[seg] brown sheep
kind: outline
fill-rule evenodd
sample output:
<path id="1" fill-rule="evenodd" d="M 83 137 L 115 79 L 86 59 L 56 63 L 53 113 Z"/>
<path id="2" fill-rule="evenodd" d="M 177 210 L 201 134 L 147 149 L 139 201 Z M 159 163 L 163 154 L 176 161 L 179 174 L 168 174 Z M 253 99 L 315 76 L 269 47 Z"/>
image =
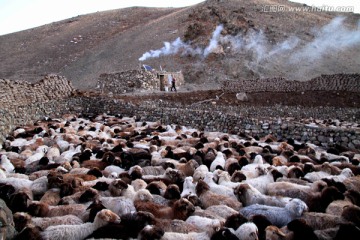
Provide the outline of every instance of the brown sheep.
<path id="1" fill-rule="evenodd" d="M 223 204 L 236 210 L 239 210 L 242 206 L 242 204 L 238 201 L 226 196 L 222 195 L 216 194 L 210 191 L 210 189 L 209 185 L 202 180 L 199 180 L 199 181 L 196 187 L 196 193 L 205 209 L 206 208 L 207 208 L 214 205 L 219 205 Z"/>
<path id="2" fill-rule="evenodd" d="M 181 198 L 174 203 L 172 207 L 163 206 L 150 201 L 135 200 L 134 203 L 135 207 L 137 211 L 147 211 L 151 213 L 156 217 L 158 218 L 171 219 L 175 219 L 186 220 L 189 215 L 193 213 L 195 209 L 192 203 L 187 200 L 188 199 L 182 198 Z"/>

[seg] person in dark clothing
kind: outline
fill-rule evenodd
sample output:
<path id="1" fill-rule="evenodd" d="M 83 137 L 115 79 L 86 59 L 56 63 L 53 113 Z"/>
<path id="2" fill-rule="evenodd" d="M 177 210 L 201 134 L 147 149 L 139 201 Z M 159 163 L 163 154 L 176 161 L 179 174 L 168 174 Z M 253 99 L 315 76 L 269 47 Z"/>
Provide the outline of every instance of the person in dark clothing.
<path id="1" fill-rule="evenodd" d="M 170 90 L 173 91 L 173 88 L 175 92 L 177 92 L 175 84 L 176 83 L 176 79 L 173 75 L 172 78 L 172 85 Z"/>

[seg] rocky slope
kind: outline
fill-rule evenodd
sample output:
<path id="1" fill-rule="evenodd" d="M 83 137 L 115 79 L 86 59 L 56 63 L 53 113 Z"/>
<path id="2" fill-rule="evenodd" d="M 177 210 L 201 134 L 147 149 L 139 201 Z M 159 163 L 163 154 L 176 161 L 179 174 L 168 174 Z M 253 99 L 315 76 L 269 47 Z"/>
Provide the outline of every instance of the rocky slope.
<path id="1" fill-rule="evenodd" d="M 321 74 L 344 73 L 355 73 L 360 69 L 359 30 L 355 28 L 360 17 L 356 14 L 342 13 L 345 18 L 330 22 L 341 13 L 290 11 L 290 7 L 306 7 L 299 4 L 281 0 L 237 0 L 221 1 L 209 0 L 203 3 L 190 7 L 177 9 L 141 8 L 131 8 L 101 12 L 80 16 L 28 30 L 6 35 L 0 36 L 0 78 L 34 81 L 41 79 L 41 75 L 52 73 L 63 75 L 72 81 L 74 87 L 82 89 L 93 89 L 100 74 L 138 68 L 142 64 L 147 64 L 157 68 L 161 67 L 169 71 L 183 71 L 187 83 L 206 84 L 207 88 L 216 87 L 219 80 L 281 76 L 291 79 L 309 79 Z M 139 61 L 145 52 L 158 49 L 161 56 Z M 269 5 L 274 6 L 284 6 L 286 10 L 271 12 L 267 10 Z M 163 42 L 169 42 L 166 49 Z M 212 42 L 216 47 L 209 47 Z M 170 55 L 161 55 L 165 52 Z"/>

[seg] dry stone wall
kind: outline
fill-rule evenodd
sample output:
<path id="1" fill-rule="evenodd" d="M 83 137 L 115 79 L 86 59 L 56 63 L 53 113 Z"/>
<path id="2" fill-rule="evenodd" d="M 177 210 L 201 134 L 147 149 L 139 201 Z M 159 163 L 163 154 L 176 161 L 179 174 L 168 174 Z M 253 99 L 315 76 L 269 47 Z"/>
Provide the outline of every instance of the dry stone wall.
<path id="1" fill-rule="evenodd" d="M 158 91 L 166 86 L 170 89 L 171 85 L 168 85 L 168 74 L 171 74 L 175 76 L 177 80 L 176 85 L 179 86 L 183 84 L 184 82 L 183 74 L 180 72 L 155 72 L 139 70 L 131 70 L 115 73 L 105 73 L 100 75 L 97 84 L 97 88 L 100 92 L 112 95 L 120 94 L 138 91 Z"/>
<path id="2" fill-rule="evenodd" d="M 233 92 L 291 92 L 319 91 L 339 91 L 360 92 L 360 74 L 336 74 L 334 75 L 322 75 L 316 78 L 312 79 L 308 81 L 304 81 L 288 80 L 284 78 L 276 78 L 262 79 L 246 80 L 226 81 L 222 82 L 223 86 L 226 91 Z"/>
<path id="3" fill-rule="evenodd" d="M 60 76 L 54 75 L 48 75 L 38 82 L 34 84 L 23 81 L 15 81 L 4 79 L 0 79 L 0 109 L 11 109 L 17 106 L 22 106 L 38 102 L 44 102 L 56 99 L 66 98 L 72 95 L 74 89 L 69 81 L 65 78 Z"/>
<path id="4" fill-rule="evenodd" d="M 174 103 L 169 103 L 165 101 L 144 101 L 137 105 L 112 97 L 97 95 L 92 96 L 78 95 L 74 94 L 74 90 L 66 79 L 58 76 L 49 76 L 36 84 L 30 84 L 22 82 L 10 82 L 4 79 L 0 83 L 0 91 L 3 95 L 0 110 L 0 144 L 15 127 L 32 123 L 47 116 L 52 117 L 60 117 L 65 114 L 71 113 L 78 114 L 121 114 L 125 116 L 136 116 L 143 121 L 160 121 L 164 124 L 177 124 L 197 128 L 203 131 L 217 131 L 234 134 L 242 134 L 261 137 L 271 134 L 280 139 L 292 138 L 303 141 L 308 141 L 319 145 L 330 146 L 337 144 L 347 147 L 360 149 L 360 126 L 357 122 L 360 117 L 360 109 L 352 108 L 341 108 L 325 107 L 317 108 L 294 106 L 250 106 L 245 104 L 237 106 L 219 106 L 207 103 L 190 106 L 184 106 Z M 341 119 L 335 124 L 320 124 L 324 121 L 329 121 L 329 119 Z M 313 124 L 315 118 L 320 118 L 317 124 Z M 340 82 L 340 86 L 348 86 Z M 320 78 L 320 82 L 325 80 Z"/>
<path id="5" fill-rule="evenodd" d="M 218 106 L 199 105 L 199 106 L 180 108 L 164 104 L 159 107 L 158 102 L 152 101 L 146 102 L 140 105 L 135 105 L 121 100 L 104 97 L 93 97 L 76 96 L 65 99 L 50 101 L 42 103 L 34 103 L 27 106 L 19 107 L 13 112 L 6 111 L 0 109 L 0 114 L 7 116 L 0 120 L 0 132 L 3 140 L 9 132 L 17 126 L 31 123 L 46 116 L 53 117 L 59 117 L 65 114 L 71 113 L 78 114 L 82 113 L 92 115 L 105 113 L 108 114 L 120 114 L 124 116 L 135 116 L 139 119 L 145 121 L 159 121 L 163 124 L 177 124 L 197 128 L 203 131 L 218 131 L 233 134 L 241 134 L 262 137 L 271 134 L 281 140 L 285 140 L 289 138 L 293 138 L 297 140 L 325 146 L 332 146 L 336 144 L 355 149 L 360 149 L 360 126 L 357 124 L 347 124 L 345 121 L 340 123 L 341 126 L 336 127 L 332 125 L 327 126 L 315 125 L 311 123 L 310 114 L 319 115 L 318 109 L 279 106 L 259 107 L 242 106 L 229 108 Z M 334 118 L 343 115 L 344 119 L 358 119 L 360 116 L 360 110 L 356 109 L 345 109 L 323 108 L 321 113 L 325 120 Z M 264 112 L 266 112 L 267 118 L 263 118 Z M 308 119 L 306 122 L 302 119 Z"/>
<path id="6" fill-rule="evenodd" d="M 147 71 L 135 70 L 126 71 L 117 73 L 107 73 L 101 74 L 98 80 L 97 89 L 104 93 L 113 94 L 120 94 L 142 90 L 158 90 L 160 87 L 160 83 L 155 74 L 151 72 Z"/>

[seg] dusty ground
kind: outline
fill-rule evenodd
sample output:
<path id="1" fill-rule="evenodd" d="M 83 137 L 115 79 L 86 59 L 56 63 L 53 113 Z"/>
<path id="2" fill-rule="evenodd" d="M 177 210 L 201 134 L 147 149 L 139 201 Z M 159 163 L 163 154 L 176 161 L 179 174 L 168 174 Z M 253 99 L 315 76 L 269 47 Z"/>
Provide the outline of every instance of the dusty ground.
<path id="1" fill-rule="evenodd" d="M 297 105 L 311 107 L 329 106 L 343 108 L 356 108 L 360 107 L 360 94 L 348 92 L 324 91 L 314 91 L 302 93 L 280 93 L 270 92 L 254 93 L 248 94 L 249 100 L 248 102 L 242 102 L 236 99 L 236 93 L 224 93 L 220 90 L 196 90 L 194 91 L 163 92 L 143 93 L 135 93 L 119 96 L 119 98 L 136 103 L 147 100 L 158 100 L 160 99 L 171 102 L 179 102 L 184 105 L 188 105 L 213 99 L 219 105 L 238 105 L 242 104 L 255 105 L 265 105 L 269 106 L 279 104 L 291 106 L 295 106 Z M 217 95 L 219 98 L 215 99 Z"/>

